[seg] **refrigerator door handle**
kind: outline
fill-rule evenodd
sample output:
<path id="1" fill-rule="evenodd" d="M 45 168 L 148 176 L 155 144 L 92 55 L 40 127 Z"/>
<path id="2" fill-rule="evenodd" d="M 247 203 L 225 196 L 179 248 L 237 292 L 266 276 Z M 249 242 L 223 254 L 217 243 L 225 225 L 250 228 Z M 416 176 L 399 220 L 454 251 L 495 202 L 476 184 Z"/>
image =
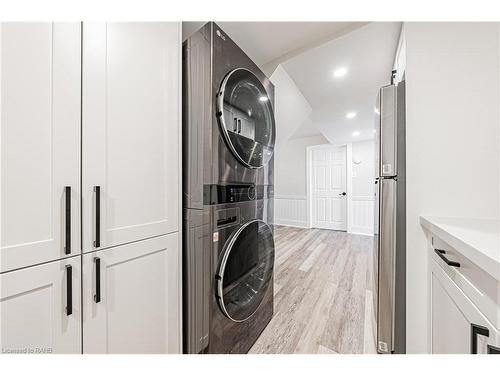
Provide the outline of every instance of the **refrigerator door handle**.
<path id="1" fill-rule="evenodd" d="M 394 179 L 382 179 L 380 182 L 380 195 L 379 193 L 380 205 L 379 250 L 378 296 L 378 314 L 377 318 L 378 336 L 378 342 L 377 344 L 379 352 L 388 353 L 393 352 L 394 348 L 395 312 L 395 282 L 396 266 L 395 262 L 396 240 L 396 196 L 397 184 Z"/>
<path id="2" fill-rule="evenodd" d="M 380 92 L 380 114 L 379 118 L 380 134 L 379 170 L 380 176 L 387 177 L 397 176 L 397 105 L 397 91 L 396 86 L 390 85 L 382 88 Z"/>

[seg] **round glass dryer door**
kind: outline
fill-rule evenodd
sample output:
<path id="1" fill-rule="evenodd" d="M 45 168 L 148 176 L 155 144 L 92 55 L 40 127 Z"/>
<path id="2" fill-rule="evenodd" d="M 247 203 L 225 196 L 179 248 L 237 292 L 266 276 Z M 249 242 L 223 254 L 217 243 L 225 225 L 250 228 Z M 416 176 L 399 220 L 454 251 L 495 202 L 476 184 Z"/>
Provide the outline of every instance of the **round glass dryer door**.
<path id="1" fill-rule="evenodd" d="M 223 81 L 217 99 L 217 115 L 220 127 L 227 144 L 235 156 L 241 163 L 250 168 L 259 168 L 266 165 L 272 157 L 274 149 L 275 137 L 275 126 L 273 110 L 270 100 L 264 87 L 258 78 L 249 70 L 240 68 L 234 70 L 227 75 Z"/>
<path id="2" fill-rule="evenodd" d="M 216 279 L 218 300 L 223 313 L 230 319 L 236 322 L 242 322 L 251 317 L 260 306 L 271 283 L 274 263 L 274 245 L 273 234 L 270 226 L 260 220 L 255 220 L 246 223 L 237 230 L 227 243 Z"/>

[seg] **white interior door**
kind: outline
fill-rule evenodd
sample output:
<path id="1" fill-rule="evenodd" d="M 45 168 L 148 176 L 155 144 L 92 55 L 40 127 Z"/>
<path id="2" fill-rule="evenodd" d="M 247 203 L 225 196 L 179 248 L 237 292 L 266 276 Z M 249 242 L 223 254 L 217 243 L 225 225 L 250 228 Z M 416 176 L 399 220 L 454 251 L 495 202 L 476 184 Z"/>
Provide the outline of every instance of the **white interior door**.
<path id="1" fill-rule="evenodd" d="M 83 353 L 140 353 L 144 354 L 161 353 L 181 353 L 181 294 L 179 243 L 178 233 L 172 234 L 83 255 Z"/>
<path id="2" fill-rule="evenodd" d="M 1 160 L 1 187 L 0 272 L 11 270 L 74 255 L 80 253 L 80 137 L 81 23 L 48 23 L 0 23 L 1 134 L 0 138 Z"/>
<path id="3" fill-rule="evenodd" d="M 82 167 L 83 250 L 87 252 L 99 248 L 104 248 L 178 231 L 179 203 L 180 78 L 180 40 L 179 23 L 83 23 L 83 30 Z M 97 230 L 97 195 L 100 199 L 99 234 Z M 99 247 L 93 242 L 100 239 Z"/>
<path id="4" fill-rule="evenodd" d="M 347 199 L 346 195 L 347 189 L 346 182 L 346 147 L 320 147 L 313 149 L 312 154 L 311 192 L 312 206 L 312 226 L 316 228 L 339 230 L 347 230 Z"/>
<path id="5" fill-rule="evenodd" d="M 6 273 L 0 275 L 0 345 L 2 353 L 70 353 L 77 354 L 81 353 L 81 310 L 80 305 L 81 277 L 80 256 L 65 259 Z"/>

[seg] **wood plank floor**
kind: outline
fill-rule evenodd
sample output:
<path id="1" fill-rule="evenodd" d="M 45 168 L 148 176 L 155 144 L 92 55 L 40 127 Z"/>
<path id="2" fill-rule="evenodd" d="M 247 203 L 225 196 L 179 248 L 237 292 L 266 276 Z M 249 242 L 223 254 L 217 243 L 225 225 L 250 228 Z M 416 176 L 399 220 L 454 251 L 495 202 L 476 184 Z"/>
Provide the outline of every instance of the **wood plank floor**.
<path id="1" fill-rule="evenodd" d="M 374 325 L 371 272 L 373 237 L 349 234 L 336 231 L 276 226 L 275 237 L 276 245 L 274 283 L 274 315 L 271 321 L 250 351 L 250 353 L 308 353 L 333 354 L 375 353 Z"/>

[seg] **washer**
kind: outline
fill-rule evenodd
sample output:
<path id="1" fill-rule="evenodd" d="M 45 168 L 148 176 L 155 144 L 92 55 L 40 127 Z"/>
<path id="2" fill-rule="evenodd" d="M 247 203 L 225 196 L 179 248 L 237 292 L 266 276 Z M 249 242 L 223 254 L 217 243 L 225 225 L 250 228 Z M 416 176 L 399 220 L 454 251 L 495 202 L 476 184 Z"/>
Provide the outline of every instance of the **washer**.
<path id="1" fill-rule="evenodd" d="M 247 353 L 273 316 L 273 272 L 275 255 L 274 236 L 272 221 L 272 199 L 260 199 L 253 201 L 218 205 L 213 208 L 213 223 L 212 233 L 217 233 L 218 239 L 213 246 L 212 268 L 214 277 L 213 289 L 211 295 L 211 312 L 208 353 Z"/>
<path id="2" fill-rule="evenodd" d="M 206 24 L 183 43 L 183 205 L 184 209 L 183 280 L 184 352 L 189 353 L 209 352 L 214 353 L 246 353 L 272 316 L 272 276 L 274 257 L 274 243 L 271 252 L 273 199 L 273 174 L 275 133 L 274 110 L 274 87 L 270 81 L 242 50 L 214 22 Z M 248 302 L 231 300 L 231 296 L 243 299 L 243 284 L 238 284 L 236 264 L 249 273 L 238 277 L 253 277 L 256 267 L 253 262 L 263 265 L 266 258 L 266 278 L 262 284 L 255 284 L 255 296 L 247 295 Z M 266 243 L 267 255 L 273 257 L 271 263 L 258 249 Z M 251 252 L 240 251 L 242 240 Z M 246 236 L 254 230 L 255 236 Z"/>

